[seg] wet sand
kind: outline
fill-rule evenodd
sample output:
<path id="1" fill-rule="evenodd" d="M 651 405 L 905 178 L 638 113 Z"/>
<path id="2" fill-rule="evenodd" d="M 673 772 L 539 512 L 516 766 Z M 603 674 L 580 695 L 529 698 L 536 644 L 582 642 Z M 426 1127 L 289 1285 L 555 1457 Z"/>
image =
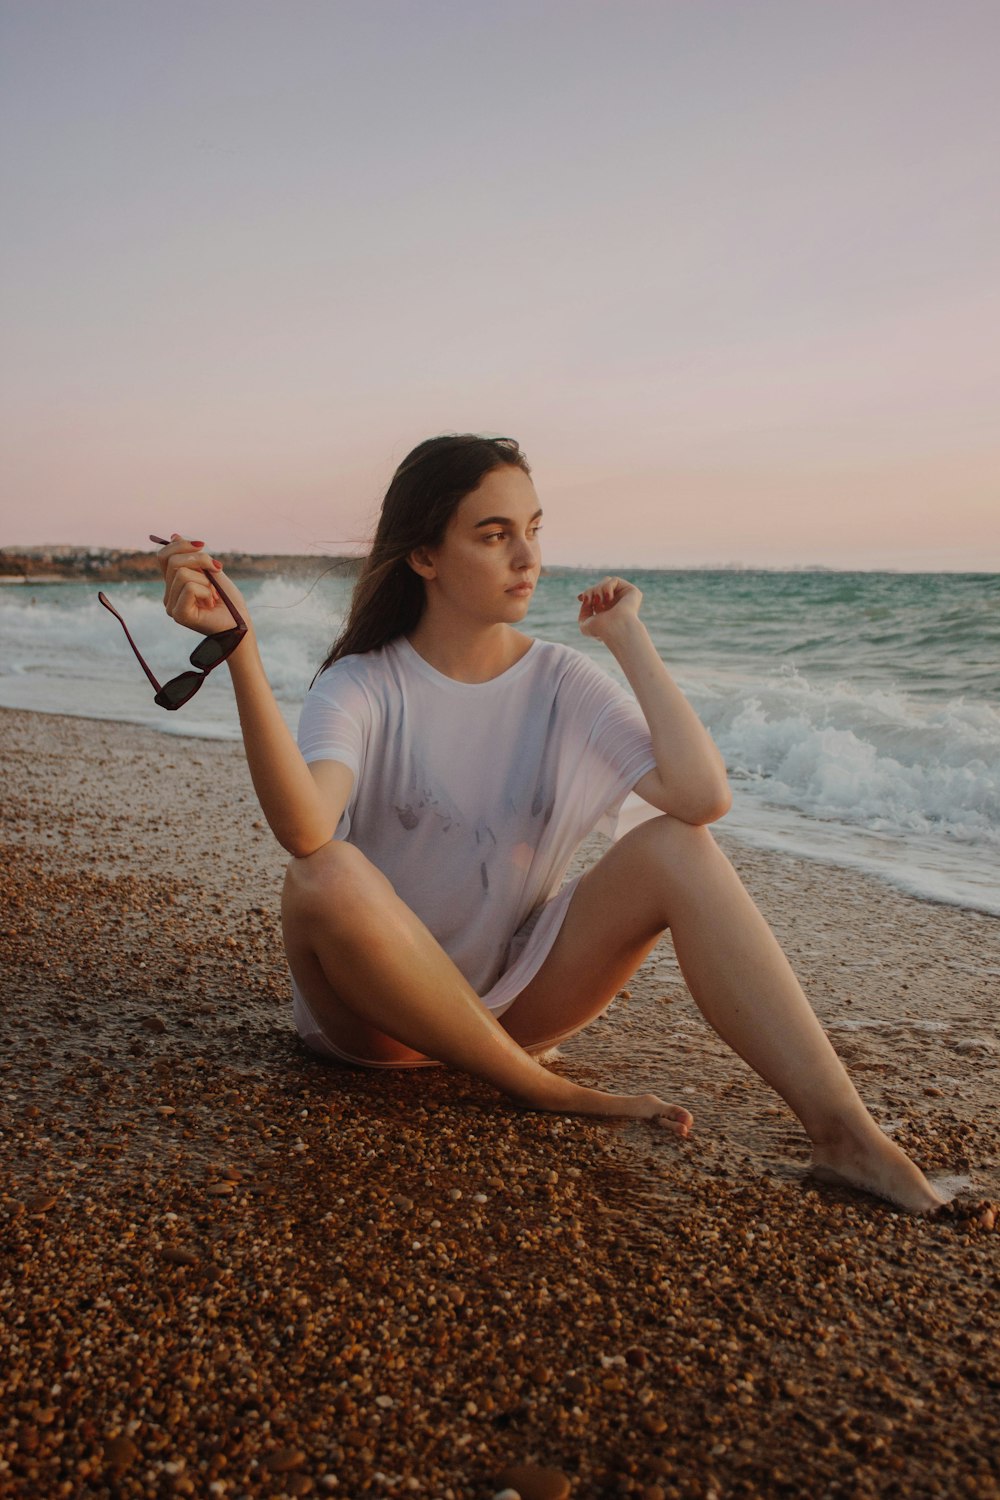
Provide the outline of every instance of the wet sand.
<path id="1" fill-rule="evenodd" d="M 804 1174 L 807 1151 L 795 1119 L 702 1023 L 663 944 L 601 1022 L 565 1046 L 558 1065 L 582 1081 L 673 1096 L 695 1113 L 696 1133 L 684 1144 L 648 1128 L 528 1115 L 453 1072 L 369 1076 L 322 1063 L 301 1049 L 292 1029 L 277 917 L 284 856 L 262 824 L 238 745 L 169 737 L 129 726 L 0 711 L 3 793 L 0 1234 L 0 1496 L 421 1495 L 443 1500 L 490 1497 L 506 1464 L 531 1461 L 562 1470 L 575 1497 L 998 1496 L 1000 1239 L 988 1214 L 916 1221 L 864 1197 L 817 1188 Z M 1000 1199 L 1000 1056 L 995 1015 L 1000 967 L 1000 921 L 900 895 L 856 874 L 738 846 L 719 835 L 779 935 L 875 1116 L 930 1172 L 969 1178 L 970 1199 Z"/>

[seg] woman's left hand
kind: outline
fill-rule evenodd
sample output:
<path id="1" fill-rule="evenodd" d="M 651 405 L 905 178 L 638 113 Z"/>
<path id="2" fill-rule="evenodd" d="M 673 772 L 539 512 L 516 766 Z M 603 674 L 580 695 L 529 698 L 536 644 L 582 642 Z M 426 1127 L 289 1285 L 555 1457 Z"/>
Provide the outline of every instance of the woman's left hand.
<path id="1" fill-rule="evenodd" d="M 627 617 L 637 618 L 643 595 L 638 587 L 619 577 L 609 576 L 579 595 L 580 607 L 578 621 L 582 634 L 602 641 L 615 625 Z"/>

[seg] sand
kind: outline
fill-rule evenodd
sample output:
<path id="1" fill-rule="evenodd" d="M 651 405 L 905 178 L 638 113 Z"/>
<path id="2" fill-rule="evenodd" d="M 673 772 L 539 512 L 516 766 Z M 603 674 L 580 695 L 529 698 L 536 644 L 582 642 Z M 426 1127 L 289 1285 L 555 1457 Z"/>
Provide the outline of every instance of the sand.
<path id="1" fill-rule="evenodd" d="M 508 1464 L 533 1463 L 561 1470 L 575 1500 L 609 1496 L 998 1496 L 998 1235 L 987 1211 L 926 1222 L 808 1181 L 804 1138 L 794 1118 L 703 1025 L 662 945 L 600 1023 L 565 1046 L 558 1066 L 586 1083 L 659 1092 L 693 1109 L 696 1133 L 684 1144 L 646 1127 L 532 1115 L 510 1108 L 487 1087 L 446 1070 L 385 1076 L 344 1070 L 307 1055 L 293 1034 L 277 917 L 284 857 L 261 822 L 238 745 L 173 738 L 129 726 L 0 711 L 3 807 L 2 919 L 0 1492 L 4 1497 L 418 1495 L 450 1500 L 491 1496 Z M 853 873 L 740 847 L 718 834 L 781 938 L 874 1114 L 930 1171 L 967 1178 L 971 1201 L 1000 1199 L 1000 1065 L 995 1016 L 1000 944 L 998 920 L 915 900 Z"/>

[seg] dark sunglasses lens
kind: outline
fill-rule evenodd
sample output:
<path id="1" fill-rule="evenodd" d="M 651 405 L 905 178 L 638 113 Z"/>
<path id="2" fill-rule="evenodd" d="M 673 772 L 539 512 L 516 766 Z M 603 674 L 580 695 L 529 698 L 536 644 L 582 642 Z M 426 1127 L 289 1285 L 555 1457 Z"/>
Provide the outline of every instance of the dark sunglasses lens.
<path id="1" fill-rule="evenodd" d="M 234 629 L 205 638 L 195 649 L 189 658 L 192 664 L 204 670 L 216 666 L 230 654 L 238 644 L 244 632 Z"/>
<path id="2" fill-rule="evenodd" d="M 165 684 L 156 695 L 154 700 L 157 705 L 171 710 L 181 708 L 198 690 L 205 678 L 201 673 L 185 672 Z"/>

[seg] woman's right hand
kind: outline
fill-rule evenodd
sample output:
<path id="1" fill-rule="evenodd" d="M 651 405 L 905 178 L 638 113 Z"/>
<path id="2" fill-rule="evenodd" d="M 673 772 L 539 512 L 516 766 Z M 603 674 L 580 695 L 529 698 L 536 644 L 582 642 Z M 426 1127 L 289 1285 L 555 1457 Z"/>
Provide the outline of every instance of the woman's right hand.
<path id="1" fill-rule="evenodd" d="M 204 635 L 212 635 L 234 627 L 233 616 L 210 581 L 217 576 L 221 580 L 227 594 L 249 627 L 250 621 L 245 600 L 233 582 L 225 575 L 221 563 L 205 551 L 203 542 L 184 538 L 174 534 L 168 544 L 162 547 L 156 557 L 164 578 L 164 607 L 171 618 L 183 626 Z"/>

